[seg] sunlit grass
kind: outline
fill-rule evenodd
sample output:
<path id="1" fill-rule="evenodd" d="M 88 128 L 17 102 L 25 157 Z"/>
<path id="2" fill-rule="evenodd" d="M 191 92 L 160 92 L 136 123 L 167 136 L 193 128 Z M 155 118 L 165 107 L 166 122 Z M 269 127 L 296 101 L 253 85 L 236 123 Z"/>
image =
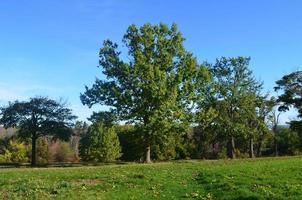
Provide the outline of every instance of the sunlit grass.
<path id="1" fill-rule="evenodd" d="M 287 158 L 270 158 L 266 159 L 244 160 L 226 161 L 228 160 L 214 161 L 188 161 L 148 164 L 137 164 L 115 165 L 57 168 L 40 168 L 0 169 L 0 199 L 298 199 L 302 199 L 302 157 Z"/>

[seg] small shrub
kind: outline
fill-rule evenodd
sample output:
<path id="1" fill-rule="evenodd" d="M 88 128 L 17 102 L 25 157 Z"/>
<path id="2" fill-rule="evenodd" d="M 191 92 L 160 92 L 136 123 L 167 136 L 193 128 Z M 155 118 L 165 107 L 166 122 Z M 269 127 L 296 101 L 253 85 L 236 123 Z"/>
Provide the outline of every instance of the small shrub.
<path id="1" fill-rule="evenodd" d="M 48 155 L 49 153 L 48 142 L 47 138 L 39 138 L 37 142 L 37 157 L 38 163 L 39 163 L 43 164 L 48 163 L 49 159 L 48 161 L 49 156 Z"/>
<path id="2" fill-rule="evenodd" d="M 28 162 L 29 158 L 27 155 L 29 150 L 25 144 L 17 141 L 18 140 L 10 140 L 7 146 L 4 150 L 4 154 L 0 156 L 0 162 L 15 162 L 13 163 L 22 162 Z"/>
<path id="3" fill-rule="evenodd" d="M 235 149 L 235 152 L 236 158 L 249 158 L 249 154 L 247 153 L 242 152 L 238 149 Z"/>
<path id="4" fill-rule="evenodd" d="M 227 153 L 227 149 L 224 147 L 218 152 L 217 157 L 219 159 L 227 159 L 228 158 Z"/>
<path id="5" fill-rule="evenodd" d="M 101 121 L 100 123 L 96 123 L 91 126 L 88 131 L 88 134 L 83 137 L 80 142 L 80 155 L 82 160 L 87 161 L 99 161 L 104 162 L 113 161 L 117 159 L 121 156 L 121 149 L 118 137 L 115 131 L 114 127 L 107 128 Z"/>
<path id="6" fill-rule="evenodd" d="M 75 155 L 71 148 L 69 144 L 65 142 L 61 142 L 63 143 L 60 143 L 59 150 L 55 156 L 56 161 L 59 162 L 69 162 L 73 161 L 74 155 Z"/>
<path id="7" fill-rule="evenodd" d="M 49 145 L 49 153 L 48 158 L 49 162 L 74 162 L 75 160 L 75 153 L 69 144 L 70 143 L 57 141 Z"/>

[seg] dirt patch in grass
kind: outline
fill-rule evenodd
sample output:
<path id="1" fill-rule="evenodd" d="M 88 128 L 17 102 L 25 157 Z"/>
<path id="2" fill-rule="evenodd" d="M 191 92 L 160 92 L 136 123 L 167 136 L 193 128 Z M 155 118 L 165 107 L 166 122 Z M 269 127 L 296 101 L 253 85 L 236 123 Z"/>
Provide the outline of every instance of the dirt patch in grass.
<path id="1" fill-rule="evenodd" d="M 7 195 L 9 191 L 5 189 L 0 189 L 0 197 L 4 199 L 8 199 L 8 195 Z"/>
<path id="2" fill-rule="evenodd" d="M 74 181 L 71 183 L 77 186 L 96 186 L 102 183 L 104 181 L 97 179 L 79 179 Z"/>

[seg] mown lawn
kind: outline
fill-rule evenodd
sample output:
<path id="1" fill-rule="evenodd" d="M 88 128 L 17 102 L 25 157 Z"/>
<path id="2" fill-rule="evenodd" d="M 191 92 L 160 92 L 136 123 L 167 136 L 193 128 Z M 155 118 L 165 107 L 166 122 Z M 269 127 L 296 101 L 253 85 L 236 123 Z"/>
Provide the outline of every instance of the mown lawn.
<path id="1" fill-rule="evenodd" d="M 225 161 L 188 161 L 161 163 L 147 165 L 143 164 L 110 165 L 106 166 L 90 167 L 46 168 L 38 168 L 0 169 L 0 199 L 104 199 L 199 199 L 236 199 L 240 200 L 249 199 L 302 199 L 302 157 L 285 158 Z"/>

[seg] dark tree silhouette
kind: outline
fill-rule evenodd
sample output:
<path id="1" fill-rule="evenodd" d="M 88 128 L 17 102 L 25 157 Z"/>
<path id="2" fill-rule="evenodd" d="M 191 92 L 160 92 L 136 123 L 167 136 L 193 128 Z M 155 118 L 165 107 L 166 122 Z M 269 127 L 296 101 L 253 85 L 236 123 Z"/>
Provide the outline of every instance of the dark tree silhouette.
<path id="1" fill-rule="evenodd" d="M 32 146 L 32 150 L 31 165 L 34 166 L 36 165 L 36 142 L 39 137 L 46 136 L 50 136 L 54 139 L 68 140 L 72 133 L 70 126 L 72 121 L 76 118 L 72 113 L 71 109 L 64 107 L 66 106 L 64 103 L 53 100 L 46 97 L 36 97 L 31 99 L 28 101 L 21 101 L 9 102 L 8 106 L 0 108 L 0 123 L 6 128 L 12 127 L 16 127 L 17 129 L 18 136 L 22 139 L 26 140 L 31 139 Z"/>

